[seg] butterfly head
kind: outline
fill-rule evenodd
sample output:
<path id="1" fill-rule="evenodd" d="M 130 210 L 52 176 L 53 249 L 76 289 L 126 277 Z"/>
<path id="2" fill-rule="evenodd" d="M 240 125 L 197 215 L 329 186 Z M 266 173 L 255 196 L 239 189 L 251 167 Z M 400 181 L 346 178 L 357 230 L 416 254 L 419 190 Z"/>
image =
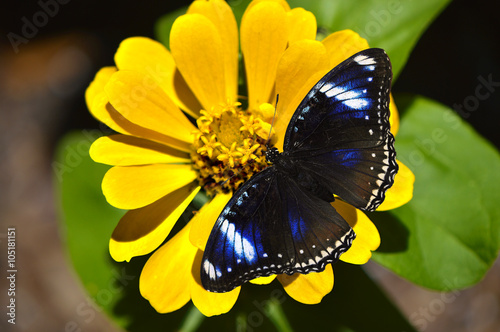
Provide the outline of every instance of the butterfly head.
<path id="1" fill-rule="evenodd" d="M 275 147 L 272 148 L 270 148 L 267 152 L 266 150 L 265 154 L 267 162 L 272 163 L 274 164 L 279 158 L 280 154 L 279 150 Z"/>

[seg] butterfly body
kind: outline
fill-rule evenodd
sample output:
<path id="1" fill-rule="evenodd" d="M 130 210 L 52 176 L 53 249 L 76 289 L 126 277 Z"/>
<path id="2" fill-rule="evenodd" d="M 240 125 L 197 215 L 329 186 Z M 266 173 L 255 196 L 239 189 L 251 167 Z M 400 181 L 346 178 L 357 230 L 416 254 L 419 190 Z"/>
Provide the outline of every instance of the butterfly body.
<path id="1" fill-rule="evenodd" d="M 328 202 L 333 202 L 334 200 L 333 192 L 323 185 L 309 173 L 301 169 L 299 162 L 289 157 L 288 152 L 280 153 L 277 148 L 272 148 L 266 152 L 266 160 L 274 165 L 270 167 L 275 167 L 277 172 L 281 172 L 285 176 L 295 180 L 302 189 L 310 192 L 319 198 Z"/>
<path id="2" fill-rule="evenodd" d="M 392 75 L 390 62 L 384 51 L 379 49 L 369 49 L 352 56 L 324 76 L 309 92 L 295 111 L 286 130 L 282 153 L 272 147 L 266 154 L 266 159 L 271 165 L 255 175 L 234 193 L 218 218 L 208 240 L 202 261 L 201 280 L 205 289 L 214 292 L 226 292 L 256 277 L 280 274 L 319 272 L 328 264 L 336 261 L 350 246 L 355 237 L 354 231 L 330 203 L 335 200 L 334 194 L 355 207 L 367 211 L 375 210 L 382 203 L 386 191 L 392 184 L 398 167 L 395 160 L 394 139 L 389 129 L 389 97 Z"/>

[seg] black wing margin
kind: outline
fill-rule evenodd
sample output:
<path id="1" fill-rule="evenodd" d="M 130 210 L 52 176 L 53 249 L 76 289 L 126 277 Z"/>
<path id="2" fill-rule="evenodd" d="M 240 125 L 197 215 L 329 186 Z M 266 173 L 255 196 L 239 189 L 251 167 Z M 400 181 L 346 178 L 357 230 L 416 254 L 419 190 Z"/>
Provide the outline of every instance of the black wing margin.
<path id="1" fill-rule="evenodd" d="M 321 200 L 300 188 L 296 182 L 277 171 L 274 167 L 270 166 L 243 185 L 232 197 L 217 220 L 205 248 L 201 269 L 201 279 L 204 289 L 213 292 L 227 292 L 254 278 L 276 274 L 285 274 L 317 272 L 324 270 L 326 265 L 336 261 L 342 253 L 349 249 L 356 233 L 328 202 Z"/>
<path id="2" fill-rule="evenodd" d="M 318 183 L 324 183 L 328 190 L 359 209 L 371 211 L 376 209 L 384 200 L 387 189 L 392 186 L 398 168 L 394 146 L 394 138 L 390 131 L 389 110 L 392 70 L 390 61 L 385 51 L 378 49 L 368 49 L 354 55 L 340 64 L 322 78 L 310 91 L 294 113 L 286 132 L 284 144 L 284 154 L 294 161 L 307 173 L 315 177 Z"/>

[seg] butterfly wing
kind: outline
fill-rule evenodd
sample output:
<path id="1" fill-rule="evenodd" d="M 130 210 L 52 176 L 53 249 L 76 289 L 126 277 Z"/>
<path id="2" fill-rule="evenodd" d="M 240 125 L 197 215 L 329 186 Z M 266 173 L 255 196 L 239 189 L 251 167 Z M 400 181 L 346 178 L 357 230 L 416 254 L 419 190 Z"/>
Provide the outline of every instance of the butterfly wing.
<path id="1" fill-rule="evenodd" d="M 300 165 L 302 171 L 314 177 L 318 183 L 324 184 L 328 191 L 337 195 L 347 202 L 358 208 L 371 211 L 376 209 L 384 199 L 386 190 L 392 185 L 398 169 L 395 157 L 394 138 L 390 132 L 389 115 L 390 90 L 392 75 L 390 60 L 382 49 L 368 49 L 354 55 L 336 67 L 322 78 L 310 91 L 296 110 L 286 131 L 284 143 L 284 153 Z"/>
<path id="2" fill-rule="evenodd" d="M 250 179 L 235 193 L 218 218 L 207 243 L 202 261 L 201 276 L 202 285 L 207 290 L 214 292 L 227 292 L 254 278 L 276 274 L 308 273 L 312 271 L 322 271 L 328 263 L 336 261 L 350 246 L 355 234 L 347 223 L 328 202 L 321 200 L 300 188 L 295 181 L 270 166 Z"/>

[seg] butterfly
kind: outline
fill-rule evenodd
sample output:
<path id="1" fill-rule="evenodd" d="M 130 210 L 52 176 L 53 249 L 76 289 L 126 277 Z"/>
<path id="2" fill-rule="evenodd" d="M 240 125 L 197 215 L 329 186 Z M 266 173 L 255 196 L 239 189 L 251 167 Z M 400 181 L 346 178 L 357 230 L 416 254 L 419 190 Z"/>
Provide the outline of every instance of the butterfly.
<path id="1" fill-rule="evenodd" d="M 282 154 L 275 147 L 266 151 L 266 161 L 272 164 L 253 176 L 237 190 L 221 212 L 210 234 L 201 263 L 201 281 L 204 288 L 211 292 L 227 292 L 254 278 L 276 274 L 288 274 L 324 271 L 326 265 L 337 261 L 342 253 L 348 250 L 356 236 L 354 231 L 331 204 L 336 199 L 340 199 L 361 210 L 373 211 L 384 201 L 386 191 L 392 186 L 398 168 L 394 146 L 394 138 L 390 131 L 389 108 L 392 73 L 390 60 L 384 50 L 372 48 L 362 51 L 352 56 L 331 70 L 311 89 L 295 111 L 286 129 Z"/>

